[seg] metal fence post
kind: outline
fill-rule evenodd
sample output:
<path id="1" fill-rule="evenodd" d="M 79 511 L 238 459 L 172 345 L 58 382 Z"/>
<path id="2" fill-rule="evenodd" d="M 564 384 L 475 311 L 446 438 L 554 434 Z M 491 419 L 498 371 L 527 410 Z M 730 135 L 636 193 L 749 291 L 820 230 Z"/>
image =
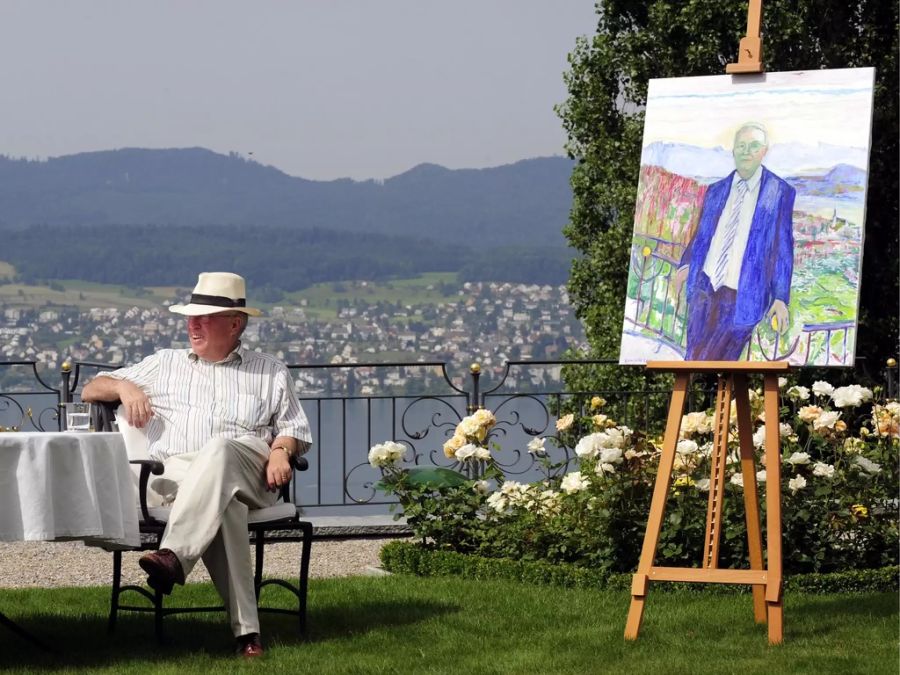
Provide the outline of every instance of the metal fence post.
<path id="1" fill-rule="evenodd" d="M 468 400 L 467 407 L 467 413 L 472 414 L 481 407 L 479 385 L 481 369 L 480 365 L 477 362 L 470 365 L 470 372 L 472 380 L 472 390 L 471 397 L 467 396 Z"/>
<path id="2" fill-rule="evenodd" d="M 71 393 L 70 384 L 72 365 L 67 359 L 61 365 L 61 389 L 59 403 L 59 407 L 58 422 L 60 431 L 66 431 L 66 408 L 68 403 L 71 402 Z"/>
<path id="3" fill-rule="evenodd" d="M 886 378 L 887 398 L 893 398 L 897 397 L 897 385 L 896 372 L 898 361 L 893 358 L 888 358 L 886 362 Z"/>

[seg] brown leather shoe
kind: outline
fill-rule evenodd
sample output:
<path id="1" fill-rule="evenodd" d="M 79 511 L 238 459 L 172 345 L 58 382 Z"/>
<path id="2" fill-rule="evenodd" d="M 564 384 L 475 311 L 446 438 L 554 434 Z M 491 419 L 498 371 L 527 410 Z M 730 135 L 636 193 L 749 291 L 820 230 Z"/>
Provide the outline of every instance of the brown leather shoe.
<path id="1" fill-rule="evenodd" d="M 148 586 L 164 594 L 171 593 L 174 583 L 184 584 L 185 578 L 181 564 L 174 552 L 168 549 L 160 549 L 156 551 L 147 553 L 140 558 L 139 565 L 148 575 Z"/>
<path id="2" fill-rule="evenodd" d="M 264 655 L 264 649 L 260 637 L 258 633 L 251 633 L 246 635 L 240 636 L 236 639 L 237 643 L 236 651 L 237 655 L 245 658 L 256 658 Z"/>

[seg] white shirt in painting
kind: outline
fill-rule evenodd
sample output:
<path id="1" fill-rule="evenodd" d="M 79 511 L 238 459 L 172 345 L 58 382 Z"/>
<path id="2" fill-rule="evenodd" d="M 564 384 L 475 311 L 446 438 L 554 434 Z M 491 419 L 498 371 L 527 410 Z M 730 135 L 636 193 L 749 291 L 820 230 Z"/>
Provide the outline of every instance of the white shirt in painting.
<path id="1" fill-rule="evenodd" d="M 739 217 L 737 231 L 729 251 L 726 271 L 722 285 L 737 290 L 745 251 L 759 194 L 762 172 L 761 164 L 747 182 L 747 192 L 742 202 Z M 705 260 L 703 270 L 712 283 L 715 291 L 716 268 L 721 256 L 726 236 L 727 225 L 731 217 L 738 194 L 737 183 L 742 179 L 736 171 L 733 177 L 730 192 L 721 214 Z"/>

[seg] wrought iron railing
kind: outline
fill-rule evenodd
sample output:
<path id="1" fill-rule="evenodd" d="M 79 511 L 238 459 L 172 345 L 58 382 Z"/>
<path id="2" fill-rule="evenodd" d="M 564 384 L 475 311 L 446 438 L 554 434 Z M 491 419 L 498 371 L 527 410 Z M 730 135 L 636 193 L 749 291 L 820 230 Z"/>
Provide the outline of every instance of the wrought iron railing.
<path id="1" fill-rule="evenodd" d="M 539 436 L 551 439 L 546 446 L 552 460 L 562 472 L 573 451 L 558 435 L 555 423 L 561 412 L 586 411 L 592 395 L 602 396 L 607 402 L 602 411 L 618 422 L 650 434 L 661 433 L 670 389 L 654 382 L 639 390 L 565 391 L 558 378 L 561 368 L 583 367 L 633 368 L 605 360 L 577 361 L 509 361 L 501 368 L 484 373 L 475 364 L 465 373 L 452 377 L 445 362 L 413 362 L 289 365 L 302 404 L 311 424 L 314 443 L 309 455 L 311 470 L 298 475 L 294 487 L 296 500 L 312 515 L 360 515 L 385 512 L 390 501 L 375 489 L 381 473 L 367 464 L 368 449 L 374 444 L 390 439 L 407 445 L 407 464 L 453 466 L 454 461 L 445 457 L 441 448 L 463 416 L 482 406 L 492 410 L 498 420 L 490 439 L 496 443 L 495 457 L 508 476 L 531 481 L 543 476 L 543 469 L 527 449 L 529 441 Z M 76 399 L 85 380 L 114 366 L 88 361 L 62 365 L 60 386 L 54 389 L 42 379 L 33 361 L 0 362 L 0 384 L 7 369 L 30 369 L 38 387 L 0 393 L 0 427 L 35 431 L 63 429 L 65 403 Z M 897 396 L 897 363 L 892 358 L 884 372 L 887 396 Z M 693 400 L 696 408 L 705 408 L 710 395 L 701 379 Z"/>

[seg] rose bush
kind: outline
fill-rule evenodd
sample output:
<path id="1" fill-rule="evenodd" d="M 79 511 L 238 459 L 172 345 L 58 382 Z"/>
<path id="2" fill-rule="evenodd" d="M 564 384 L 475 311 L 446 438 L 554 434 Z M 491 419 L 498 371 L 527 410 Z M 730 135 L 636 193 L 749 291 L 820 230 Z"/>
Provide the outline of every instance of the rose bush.
<path id="1" fill-rule="evenodd" d="M 569 562 L 615 572 L 632 571 L 637 563 L 661 451 L 662 438 L 647 438 L 599 412 L 606 402 L 595 396 L 582 414 L 570 413 L 560 417 L 554 439 L 534 438 L 527 450 L 544 469 L 545 479 L 529 484 L 508 480 L 494 459 L 490 439 L 495 417 L 484 409 L 461 421 L 443 449 L 461 470 L 404 468 L 397 454 L 374 448 L 369 461 L 383 471 L 382 489 L 398 497 L 399 507 L 418 536 L 429 546 L 493 557 Z M 785 570 L 791 572 L 818 572 L 889 565 L 898 563 L 898 450 L 900 446 L 900 402 L 874 400 L 873 391 L 857 385 L 836 388 L 819 380 L 810 388 L 798 386 L 783 389 L 779 430 L 782 446 L 782 502 Z M 662 565 L 695 566 L 701 558 L 708 496 L 713 419 L 709 412 L 692 412 L 683 417 L 657 562 Z M 743 481 L 735 431 L 732 427 L 726 473 L 720 566 L 747 567 L 748 556 L 743 501 Z M 762 450 L 766 422 L 759 392 L 750 392 L 763 530 L 765 526 L 766 465 Z M 546 446 L 548 440 L 575 450 L 571 462 L 553 462 Z M 579 439 L 567 438 L 566 433 L 575 428 L 591 430 Z"/>

